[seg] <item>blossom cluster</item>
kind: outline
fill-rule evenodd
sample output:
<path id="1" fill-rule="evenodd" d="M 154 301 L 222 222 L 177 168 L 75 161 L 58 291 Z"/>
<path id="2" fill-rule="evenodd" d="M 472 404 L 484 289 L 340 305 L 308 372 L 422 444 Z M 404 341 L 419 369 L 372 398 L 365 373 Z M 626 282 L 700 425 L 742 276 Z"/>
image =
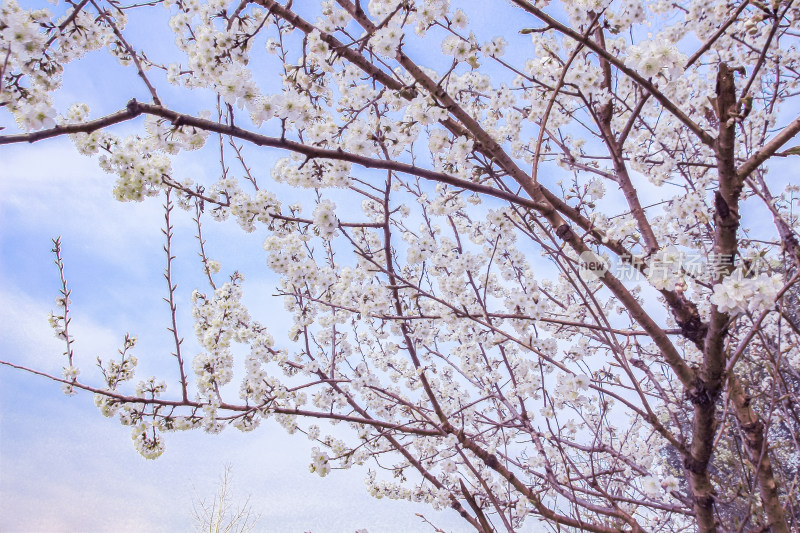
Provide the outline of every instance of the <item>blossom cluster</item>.
<path id="1" fill-rule="evenodd" d="M 0 6 L 0 55 L 3 59 L 3 65 L 0 69 L 0 104 L 8 106 L 22 129 L 30 131 L 55 126 L 57 118 L 51 93 L 60 87 L 64 65 L 94 50 L 104 47 L 113 41 L 113 32 L 109 25 L 83 11 L 77 11 L 67 25 L 67 14 L 57 20 L 52 20 L 52 15 L 47 9 L 25 10 L 14 0 L 4 0 Z M 118 27 L 124 28 L 126 21 L 125 13 L 119 12 L 112 19 Z"/>
<path id="2" fill-rule="evenodd" d="M 314 232 L 325 239 L 330 239 L 334 237 L 338 234 L 337 230 L 339 221 L 335 213 L 335 204 L 329 200 L 323 200 L 318 204 L 313 213 Z"/>
<path id="3" fill-rule="evenodd" d="M 719 308 L 719 312 L 736 314 L 746 312 L 757 313 L 770 308 L 774 305 L 777 295 L 783 287 L 783 277 L 779 274 L 770 275 L 763 273 L 753 278 L 747 278 L 743 276 L 741 270 L 737 270 L 714 286 L 714 291 L 710 301 Z"/>
<path id="4" fill-rule="evenodd" d="M 313 473 L 317 473 L 320 477 L 324 477 L 331 472 L 328 454 L 319 450 L 316 446 L 312 451 L 312 462 L 309 466 L 309 471 Z"/>
<path id="5" fill-rule="evenodd" d="M 52 99 L 48 93 L 58 85 L 60 78 L 50 76 L 44 69 L 53 69 L 57 66 L 41 62 L 41 53 L 47 40 L 47 35 L 42 31 L 41 24 L 48 20 L 50 15 L 46 10 L 28 11 L 23 9 L 13 0 L 4 0 L 0 6 L 0 54 L 5 63 L 0 72 L 3 76 L 0 80 L 0 103 L 9 106 L 21 127 L 27 130 L 33 130 L 54 126 L 56 111 L 52 106 Z M 15 76 L 28 80 L 28 84 L 24 86 L 19 82 L 11 83 Z"/>
<path id="6" fill-rule="evenodd" d="M 197 378 L 197 387 L 202 395 L 216 396 L 219 387 L 229 382 L 232 378 L 233 357 L 230 351 L 231 341 L 243 341 L 251 336 L 249 325 L 250 320 L 248 311 L 240 304 L 241 294 L 240 277 L 236 277 L 216 290 L 211 298 L 197 291 L 193 292 L 193 315 L 195 319 L 195 330 L 199 341 L 205 352 L 197 355 L 194 359 L 192 365 Z"/>
<path id="7" fill-rule="evenodd" d="M 313 188 L 345 188 L 351 183 L 350 174 L 351 164 L 342 161 L 320 162 L 311 162 L 304 165 L 290 158 L 281 158 L 272 169 L 272 176 L 276 181 L 286 183 L 294 187 Z"/>
<path id="8" fill-rule="evenodd" d="M 625 65 L 633 69 L 646 78 L 652 77 L 662 73 L 669 79 L 677 78 L 683 71 L 683 66 L 688 58 L 679 52 L 676 46 L 670 42 L 658 41 L 648 41 L 629 47 Z"/>

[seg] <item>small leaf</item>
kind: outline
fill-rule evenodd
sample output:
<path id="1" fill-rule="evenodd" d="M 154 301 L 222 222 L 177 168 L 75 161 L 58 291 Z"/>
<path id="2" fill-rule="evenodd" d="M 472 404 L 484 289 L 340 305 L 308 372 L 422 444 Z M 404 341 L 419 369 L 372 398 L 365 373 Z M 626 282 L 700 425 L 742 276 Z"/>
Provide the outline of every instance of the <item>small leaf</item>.
<path id="1" fill-rule="evenodd" d="M 789 149 L 783 152 L 783 155 L 800 155 L 800 146 L 796 146 L 794 147 Z"/>

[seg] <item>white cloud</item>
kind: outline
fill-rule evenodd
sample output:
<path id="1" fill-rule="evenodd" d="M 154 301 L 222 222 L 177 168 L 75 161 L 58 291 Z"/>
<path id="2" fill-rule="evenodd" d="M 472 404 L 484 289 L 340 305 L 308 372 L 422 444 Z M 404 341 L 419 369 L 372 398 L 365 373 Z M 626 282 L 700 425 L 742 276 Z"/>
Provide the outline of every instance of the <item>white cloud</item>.
<path id="1" fill-rule="evenodd" d="M 93 159 L 79 155 L 67 139 L 59 139 L 34 146 L 15 146 L 4 149 L 4 164 L 0 174 L 0 205 L 5 221 L 3 234 L 4 246 L 17 245 L 12 226 L 23 229 L 26 234 L 41 235 L 43 240 L 59 235 L 68 235 L 72 242 L 105 261 L 127 270 L 143 268 L 141 259 L 127 251 L 131 241 L 155 244 L 161 240 L 162 210 L 156 198 L 137 205 L 115 202 L 111 194 L 114 177 L 103 173 Z"/>
<path id="2" fill-rule="evenodd" d="M 0 332 L 0 344 L 3 348 L 3 358 L 11 362 L 42 371 L 57 372 L 66 363 L 62 354 L 65 348 L 63 341 L 56 338 L 48 323 L 48 313 L 56 308 L 54 299 L 49 302 L 35 300 L 28 295 L 13 289 L 0 288 L 0 323 L 4 324 Z M 89 353 L 113 353 L 120 343 L 116 335 L 109 329 L 98 324 L 88 317 L 77 314 L 70 325 L 72 334 L 78 339 L 75 346 L 76 350 Z"/>

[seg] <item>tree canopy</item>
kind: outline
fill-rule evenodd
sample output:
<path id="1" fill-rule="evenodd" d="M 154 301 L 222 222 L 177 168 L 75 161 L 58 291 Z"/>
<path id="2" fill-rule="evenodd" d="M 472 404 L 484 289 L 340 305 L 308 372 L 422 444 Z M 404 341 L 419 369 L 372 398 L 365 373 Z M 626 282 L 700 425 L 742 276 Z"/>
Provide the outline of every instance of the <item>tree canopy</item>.
<path id="1" fill-rule="evenodd" d="M 18 125 L 0 132 L 0 144 L 33 143 L 64 135 L 115 178 L 113 193 L 118 201 L 163 201 L 165 268 L 174 366 L 165 376 L 137 377 L 136 337 L 127 334 L 117 356 L 94 361 L 72 349 L 69 259 L 53 241 L 62 290 L 50 324 L 65 344 L 63 376 L 46 375 L 70 394 L 88 390 L 102 414 L 132 428 L 135 447 L 145 458 L 159 457 L 171 431 L 253 430 L 264 420 L 317 441 L 309 469 L 321 476 L 363 464 L 370 494 L 454 509 L 475 531 L 509 531 L 534 526 L 579 531 L 797 531 L 800 526 L 800 314 L 798 310 L 800 180 L 795 169 L 800 131 L 800 7 L 795 0 L 564 0 L 560 1 L 332 0 L 313 2 L 262 0 L 69 0 L 53 12 L 3 0 L 0 9 L 0 106 Z M 248 282 L 216 254 L 203 228 L 228 219 L 263 238 L 263 248 L 240 252 L 262 256 L 276 277 L 274 313 L 289 317 L 289 331 L 271 327 L 271 316 L 254 316 L 241 301 Z M 117 110 L 97 116 L 80 100 L 58 108 L 55 97 L 72 63 L 88 54 L 111 53 L 131 74 L 112 96 Z M 185 349 L 173 250 L 179 239 L 196 241 L 205 284 L 190 295 L 197 352 Z M 199 177 L 179 174 L 172 159 L 189 150 L 217 165 Z M 174 219 L 192 217 L 192 232 L 175 231 Z"/>

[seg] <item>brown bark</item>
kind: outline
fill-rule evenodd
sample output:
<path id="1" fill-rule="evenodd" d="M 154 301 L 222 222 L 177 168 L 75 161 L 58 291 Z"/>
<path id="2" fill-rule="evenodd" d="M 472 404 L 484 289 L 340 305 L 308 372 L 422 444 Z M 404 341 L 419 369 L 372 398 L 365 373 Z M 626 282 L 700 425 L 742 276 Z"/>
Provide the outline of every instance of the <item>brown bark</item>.
<path id="1" fill-rule="evenodd" d="M 757 479 L 763 507 L 768 521 L 767 525 L 773 533 L 789 533 L 790 531 L 779 496 L 778 488 L 776 484 L 764 431 L 764 425 L 751 407 L 751 400 L 746 394 L 741 383 L 736 376 L 731 376 L 728 381 L 729 385 L 729 394 L 735 408 L 736 416 L 745 435 L 748 457 L 755 473 Z"/>
<path id="2" fill-rule="evenodd" d="M 693 437 L 690 456 L 686 458 L 686 467 L 689 472 L 699 531 L 715 532 L 713 489 L 707 468 L 713 454 L 713 444 L 716 431 L 716 402 L 724 384 L 727 352 L 725 348 L 730 317 L 713 305 L 704 344 L 703 364 L 698 375 L 698 394 L 691 398 L 694 404 Z M 736 70 L 721 62 L 717 80 L 717 97 L 713 102 L 719 122 L 719 135 L 714 145 L 719 183 L 719 187 L 715 194 L 715 229 L 713 250 L 718 256 L 732 258 L 716 275 L 715 284 L 722 282 L 733 270 L 733 258 L 738 252 L 739 203 L 744 181 L 735 168 L 735 134 L 736 90 L 734 76 Z M 744 391 L 735 376 L 730 376 L 730 392 L 741 425 L 747 435 L 749 456 L 757 468 L 758 483 L 770 523 L 776 532 L 788 530 L 782 511 L 764 440 L 763 427 L 750 406 Z"/>

